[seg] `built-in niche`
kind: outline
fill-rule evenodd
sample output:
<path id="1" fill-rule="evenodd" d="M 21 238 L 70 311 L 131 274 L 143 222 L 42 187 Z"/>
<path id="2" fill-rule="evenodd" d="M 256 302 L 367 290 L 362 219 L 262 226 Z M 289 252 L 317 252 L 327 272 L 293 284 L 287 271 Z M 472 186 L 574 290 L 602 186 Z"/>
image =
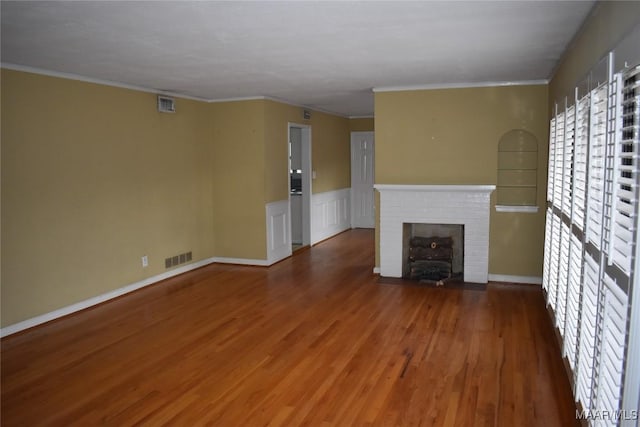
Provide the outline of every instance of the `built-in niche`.
<path id="1" fill-rule="evenodd" d="M 537 176 L 538 154 L 538 142 L 536 137 L 528 131 L 521 129 L 512 129 L 501 136 L 498 145 L 498 177 L 496 210 L 509 211 L 537 211 Z"/>

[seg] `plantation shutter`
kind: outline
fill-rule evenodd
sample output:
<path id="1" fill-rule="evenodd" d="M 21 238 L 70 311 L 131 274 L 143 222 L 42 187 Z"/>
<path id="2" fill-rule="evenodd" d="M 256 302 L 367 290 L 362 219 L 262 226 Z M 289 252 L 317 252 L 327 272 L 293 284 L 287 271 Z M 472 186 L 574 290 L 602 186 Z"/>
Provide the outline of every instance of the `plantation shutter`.
<path id="1" fill-rule="evenodd" d="M 621 268 L 627 275 L 631 274 L 632 257 L 635 246 L 634 238 L 636 232 L 635 228 L 638 205 L 638 171 L 640 120 L 640 103 L 636 94 L 640 89 L 640 65 L 631 70 L 623 76 L 618 74 L 618 89 L 617 96 L 621 98 L 617 105 L 615 121 L 616 129 L 614 141 L 615 147 L 615 158 L 613 170 L 613 197 L 612 220 L 612 233 L 609 253 L 611 261 Z"/>
<path id="2" fill-rule="evenodd" d="M 587 200 L 587 221 L 586 228 L 587 240 L 599 249 L 601 248 L 603 220 L 603 207 L 602 205 L 604 197 L 606 149 L 606 131 L 607 85 L 603 84 L 593 90 L 591 95 L 589 141 L 588 195 Z"/>
<path id="3" fill-rule="evenodd" d="M 582 269 L 583 247 L 582 241 L 574 234 L 571 234 L 571 239 L 568 276 L 567 297 L 567 306 L 565 328 L 564 354 L 567 358 L 572 369 L 575 373 L 576 367 L 577 355 L 580 312 L 580 302 Z"/>
<path id="4" fill-rule="evenodd" d="M 579 354 L 577 376 L 577 389 L 576 396 L 581 403 L 583 408 L 587 409 L 591 408 L 594 376 L 594 372 L 599 354 L 596 350 L 596 325 L 598 309 L 598 301 L 599 265 L 589 252 L 585 252 L 584 263 L 584 273 L 580 323 Z"/>
<path id="5" fill-rule="evenodd" d="M 601 315 L 602 321 L 602 334 L 600 350 L 600 360 L 597 387 L 597 394 L 596 409 L 612 411 L 619 410 L 621 405 L 621 397 L 625 349 L 628 302 L 627 296 L 620 288 L 614 279 L 605 274 L 603 281 L 604 285 L 602 295 Z"/>
<path id="6" fill-rule="evenodd" d="M 556 133 L 556 146 L 554 159 L 553 198 L 553 205 L 561 209 L 562 203 L 563 186 L 564 180 L 563 174 L 564 158 L 565 136 L 565 113 L 563 112 L 557 116 Z"/>
<path id="7" fill-rule="evenodd" d="M 639 281 L 634 267 L 640 264 L 637 253 L 640 164 L 640 64 L 615 75 L 612 71 L 613 55 L 609 55 L 609 82 L 600 84 L 562 113 L 557 113 L 550 123 L 549 161 L 543 268 L 543 286 L 548 304 L 561 337 L 563 354 L 567 359 L 573 380 L 576 401 L 591 414 L 611 414 L 611 417 L 588 418 L 588 426 L 631 426 L 635 421 L 620 420 L 616 417 L 630 415 L 616 411 L 637 409 L 640 350 L 636 344 L 629 345 L 630 333 L 640 317 L 636 307 L 631 307 L 631 298 L 638 299 L 634 285 Z"/>
<path id="8" fill-rule="evenodd" d="M 562 174 L 562 212 L 566 215 L 570 217 L 571 215 L 572 197 L 573 193 L 572 188 L 573 164 L 574 148 L 575 124 L 575 106 L 572 106 L 567 109 L 566 115 L 564 141 L 563 171 Z"/>
<path id="9" fill-rule="evenodd" d="M 548 176 L 547 197 L 547 201 L 550 202 L 553 200 L 553 193 L 554 187 L 553 183 L 554 173 L 555 158 L 556 140 L 556 118 L 554 117 L 550 123 L 550 145 L 549 149 L 548 172 Z"/>
<path id="10" fill-rule="evenodd" d="M 587 168 L 588 155 L 589 117 L 590 96 L 588 95 L 580 100 L 577 105 L 574 153 L 573 193 L 573 223 L 577 226 L 580 231 L 584 231 L 586 200 Z"/>
<path id="11" fill-rule="evenodd" d="M 555 155 L 556 145 L 556 119 L 554 116 L 550 121 L 549 148 L 548 171 L 547 200 L 549 203 L 553 200 Z M 548 238 L 545 240 L 543 266 L 543 289 L 547 292 L 547 296 L 549 296 L 551 291 L 549 287 L 551 279 L 551 273 L 552 249 L 551 245 L 552 239 Z M 545 236 L 552 236 L 553 226 L 553 212 L 550 205 L 546 210 L 545 229 Z"/>

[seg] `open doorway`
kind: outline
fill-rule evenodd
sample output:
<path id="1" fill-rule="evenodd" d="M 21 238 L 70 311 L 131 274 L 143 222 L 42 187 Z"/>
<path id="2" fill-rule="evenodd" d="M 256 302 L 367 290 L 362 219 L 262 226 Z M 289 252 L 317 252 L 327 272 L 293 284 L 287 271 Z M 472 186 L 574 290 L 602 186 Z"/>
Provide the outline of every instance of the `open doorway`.
<path id="1" fill-rule="evenodd" d="M 290 207 L 292 252 L 310 245 L 311 241 L 311 174 L 311 127 L 307 125 L 288 123 L 289 156 L 288 168 L 289 178 L 289 193 Z"/>

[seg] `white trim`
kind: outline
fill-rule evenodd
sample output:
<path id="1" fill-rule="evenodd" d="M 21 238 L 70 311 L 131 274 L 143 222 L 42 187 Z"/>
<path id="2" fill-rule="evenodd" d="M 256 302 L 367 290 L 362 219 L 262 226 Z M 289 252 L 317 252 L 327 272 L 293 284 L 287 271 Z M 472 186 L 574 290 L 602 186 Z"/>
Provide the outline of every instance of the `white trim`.
<path id="1" fill-rule="evenodd" d="M 267 267 L 271 265 L 268 260 L 256 259 L 237 258 L 225 257 L 212 257 L 214 263 L 229 264 L 241 265 L 252 266 L 260 266 Z"/>
<path id="2" fill-rule="evenodd" d="M 374 184 L 374 188 L 379 191 L 417 191 L 440 192 L 456 192 L 460 191 L 465 192 L 474 192 L 472 191 L 482 192 L 493 191 L 497 187 L 494 185 L 406 185 L 384 184 Z"/>
<path id="3" fill-rule="evenodd" d="M 503 205 L 496 205 L 495 208 L 496 212 L 522 213 L 537 213 L 539 210 L 538 206 L 523 206 Z"/>
<path id="4" fill-rule="evenodd" d="M 264 96 L 263 99 L 296 107 L 298 107 L 310 110 L 313 112 L 318 112 L 335 116 L 344 118 L 348 118 L 348 116 L 338 113 L 323 109 L 318 107 L 307 105 L 299 104 L 279 98 L 270 96 Z M 303 119 L 304 120 L 311 120 L 313 119 Z"/>
<path id="5" fill-rule="evenodd" d="M 376 117 L 373 115 L 366 115 L 362 116 L 348 116 L 349 119 L 373 119 Z"/>
<path id="6" fill-rule="evenodd" d="M 246 101 L 259 100 L 264 100 L 268 99 L 267 97 L 263 96 L 248 96 L 246 97 L 235 97 L 225 98 L 209 99 L 205 99 L 202 101 L 209 103 L 213 103 L 234 102 Z"/>
<path id="7" fill-rule="evenodd" d="M 499 274 L 488 274 L 488 280 L 494 282 L 503 282 L 525 284 L 529 284 L 542 285 L 542 277 L 532 276 L 503 275 Z"/>
<path id="8" fill-rule="evenodd" d="M 312 245 L 311 237 L 312 235 L 312 194 L 313 180 L 312 176 L 313 172 L 312 153 L 312 129 L 311 125 L 292 122 L 287 122 L 287 141 L 291 140 L 290 131 L 292 127 L 301 129 L 302 134 L 301 139 L 302 181 L 302 245 Z M 290 181 L 289 170 L 291 165 L 289 159 L 288 163 L 287 178 L 289 183 L 288 188 L 290 191 Z M 291 212 L 289 211 L 289 216 L 291 219 Z M 289 201 L 291 196 L 289 193 Z"/>
<path id="9" fill-rule="evenodd" d="M 17 323 L 0 329 L 0 337 L 4 337 L 21 331 L 56 319 L 99 304 L 126 294 L 161 281 L 198 268 L 217 262 L 215 258 L 210 258 L 177 268 L 143 280 L 85 300 Z"/>
<path id="10" fill-rule="evenodd" d="M 540 80 L 511 81 L 491 82 L 471 82 L 453 83 L 433 84 L 402 86 L 397 86 L 375 87 L 371 90 L 375 93 L 380 92 L 393 92 L 408 91 L 427 90 L 450 89 L 467 88 L 490 87 L 524 86 L 529 85 L 546 85 L 550 82 L 547 78 Z"/>
<path id="11" fill-rule="evenodd" d="M 9 63 L 0 63 L 0 68 L 66 79 L 132 90 L 141 92 L 166 95 L 178 98 L 186 99 L 208 103 L 215 103 L 260 100 L 267 100 L 331 115 L 344 118 L 348 118 L 348 116 L 316 107 L 294 103 L 286 100 L 268 96 L 253 96 L 241 97 L 219 98 L 206 98 L 187 95 L 175 92 L 156 89 L 96 78 L 70 73 L 48 70 L 35 67 L 21 65 Z"/>
<path id="12" fill-rule="evenodd" d="M 131 90 L 148 93 L 172 96 L 178 98 L 193 100 L 203 102 L 211 102 L 204 98 L 168 91 L 147 88 L 145 87 L 95 78 L 88 77 L 71 73 L 61 72 L 42 69 L 34 67 L 8 63 L 0 63 L 0 68 L 54 77 L 78 81 Z"/>
<path id="13" fill-rule="evenodd" d="M 375 274 L 380 274 L 380 267 L 374 267 L 373 272 Z"/>

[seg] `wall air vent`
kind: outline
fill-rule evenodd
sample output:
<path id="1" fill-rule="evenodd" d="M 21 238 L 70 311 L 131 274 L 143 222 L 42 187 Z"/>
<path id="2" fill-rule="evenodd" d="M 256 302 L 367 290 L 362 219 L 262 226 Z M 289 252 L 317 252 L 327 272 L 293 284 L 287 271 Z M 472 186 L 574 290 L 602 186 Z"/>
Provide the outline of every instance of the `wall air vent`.
<path id="1" fill-rule="evenodd" d="M 174 113 L 176 112 L 175 107 L 175 101 L 173 98 L 165 96 L 159 95 L 158 94 L 157 101 L 158 112 L 170 113 Z"/>

